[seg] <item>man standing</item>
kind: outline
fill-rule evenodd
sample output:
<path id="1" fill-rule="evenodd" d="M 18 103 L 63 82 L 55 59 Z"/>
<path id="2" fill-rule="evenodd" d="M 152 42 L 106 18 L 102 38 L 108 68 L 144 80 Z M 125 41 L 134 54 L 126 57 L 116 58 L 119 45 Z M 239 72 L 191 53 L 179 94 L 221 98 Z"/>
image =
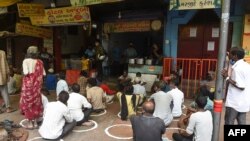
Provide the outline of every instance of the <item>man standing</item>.
<path id="1" fill-rule="evenodd" d="M 6 109 L 7 114 L 8 113 L 13 111 L 13 109 L 11 109 L 10 104 L 9 97 L 7 89 L 7 83 L 9 80 L 9 69 L 7 61 L 6 55 L 4 51 L 0 50 L 0 91 L 2 98 L 3 98 Z"/>
<path id="2" fill-rule="evenodd" d="M 49 67 L 50 69 L 50 63 L 52 63 L 53 57 L 52 55 L 47 52 L 47 48 L 44 47 L 39 55 L 40 58 L 43 62 L 44 68 L 46 72 L 47 74 L 48 72 Z"/>
<path id="3" fill-rule="evenodd" d="M 128 67 L 129 59 L 133 59 L 137 57 L 137 52 L 135 48 L 133 43 L 132 42 L 130 43 L 129 44 L 128 48 L 124 51 L 123 55 L 125 60 L 124 65 L 124 70 L 128 70 Z"/>
<path id="4" fill-rule="evenodd" d="M 92 110 L 92 106 L 87 100 L 85 97 L 79 94 L 80 90 L 80 86 L 78 84 L 74 83 L 72 86 L 72 88 L 73 92 L 69 94 L 69 100 L 67 101 L 69 110 L 72 115 L 74 120 L 76 120 L 77 124 L 77 126 L 83 125 L 84 126 L 91 126 L 92 124 L 92 122 L 89 122 L 88 119 Z"/>
<path id="5" fill-rule="evenodd" d="M 172 95 L 168 94 L 167 95 L 164 91 L 165 87 L 165 82 L 163 81 L 157 81 L 154 85 L 154 91 L 157 93 L 155 93 L 152 95 L 151 95 L 150 99 L 153 99 L 155 103 L 155 110 L 153 115 L 160 118 L 164 121 L 165 125 L 166 126 L 167 126 L 172 122 L 173 118 L 173 116 L 171 112 L 171 108 L 170 106 L 173 99 Z"/>
<path id="6" fill-rule="evenodd" d="M 228 125 L 233 125 L 235 120 L 237 120 L 238 124 L 241 125 L 245 125 L 246 123 L 246 112 L 248 112 L 250 107 L 250 65 L 246 62 L 243 60 L 245 53 L 243 49 L 241 48 L 232 48 L 230 52 L 229 59 L 235 62 L 232 67 L 231 75 L 229 78 L 227 70 L 222 70 L 222 75 L 225 79 L 226 77 L 226 82 L 229 83 L 228 88 L 225 106 L 226 106 L 225 119 L 225 124 Z"/>
<path id="7" fill-rule="evenodd" d="M 143 105 L 143 115 L 137 116 L 132 116 L 130 120 L 132 125 L 133 133 L 133 139 L 136 141 L 162 141 L 162 134 L 164 134 L 166 129 L 165 126 L 164 122 L 160 118 L 156 117 L 153 116 L 155 106 L 153 102 L 151 101 L 146 101 Z"/>

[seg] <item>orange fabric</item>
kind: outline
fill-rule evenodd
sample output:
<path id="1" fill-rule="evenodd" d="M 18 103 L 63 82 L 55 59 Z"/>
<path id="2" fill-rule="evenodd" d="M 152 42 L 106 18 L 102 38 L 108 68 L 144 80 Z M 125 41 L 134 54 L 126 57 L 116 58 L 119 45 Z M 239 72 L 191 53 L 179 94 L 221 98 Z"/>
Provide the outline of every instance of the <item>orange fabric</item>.
<path id="1" fill-rule="evenodd" d="M 66 83 L 67 81 L 68 85 L 72 85 L 73 83 L 77 83 L 77 81 L 80 76 L 80 70 L 67 70 L 66 73 Z"/>

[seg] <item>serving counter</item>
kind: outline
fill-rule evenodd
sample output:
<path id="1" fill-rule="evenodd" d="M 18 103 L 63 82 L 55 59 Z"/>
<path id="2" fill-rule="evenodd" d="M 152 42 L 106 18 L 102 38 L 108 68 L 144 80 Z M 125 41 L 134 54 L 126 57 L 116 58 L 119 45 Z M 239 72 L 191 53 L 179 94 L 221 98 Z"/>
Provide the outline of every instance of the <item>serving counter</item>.
<path id="1" fill-rule="evenodd" d="M 132 64 L 128 64 L 128 75 L 132 78 L 134 78 L 137 72 L 141 72 L 142 76 L 142 79 L 147 82 L 146 83 L 145 87 L 147 92 L 150 92 L 151 90 L 151 88 L 153 84 L 156 80 L 158 75 L 161 74 L 162 74 L 162 66 L 148 65 Z"/>

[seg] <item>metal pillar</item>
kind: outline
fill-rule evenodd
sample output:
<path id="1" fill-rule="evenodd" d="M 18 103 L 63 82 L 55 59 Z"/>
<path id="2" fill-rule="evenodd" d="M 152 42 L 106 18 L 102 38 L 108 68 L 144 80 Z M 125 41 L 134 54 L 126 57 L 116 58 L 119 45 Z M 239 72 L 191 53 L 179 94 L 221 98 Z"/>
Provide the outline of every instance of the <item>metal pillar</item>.
<path id="1" fill-rule="evenodd" d="M 221 74 L 221 70 L 223 70 L 226 56 L 226 52 L 228 36 L 228 29 L 230 13 L 230 1 L 232 0 L 223 0 L 222 5 L 222 7 L 221 12 L 222 10 L 221 17 L 220 32 L 219 51 L 218 56 L 217 71 L 216 75 L 217 75 L 216 83 L 215 96 L 214 104 L 213 127 L 213 134 L 212 141 L 219 141 L 220 129 L 221 114 L 223 105 L 223 82 L 223 78 Z"/>

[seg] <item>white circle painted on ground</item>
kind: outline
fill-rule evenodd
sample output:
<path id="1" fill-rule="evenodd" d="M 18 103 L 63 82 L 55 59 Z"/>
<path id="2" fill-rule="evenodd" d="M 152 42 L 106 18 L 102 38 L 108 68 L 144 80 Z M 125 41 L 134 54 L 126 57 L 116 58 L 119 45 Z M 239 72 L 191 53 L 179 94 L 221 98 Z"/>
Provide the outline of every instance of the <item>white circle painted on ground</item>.
<path id="1" fill-rule="evenodd" d="M 90 131 L 96 129 L 98 126 L 97 122 L 93 120 L 88 120 L 93 123 L 94 123 L 94 126 L 93 127 L 89 129 L 77 130 L 73 130 L 73 132 L 77 132 L 78 133 Z"/>
<path id="2" fill-rule="evenodd" d="M 117 115 L 120 119 L 121 117 L 120 113 L 121 113 L 120 111 Z"/>
<path id="3" fill-rule="evenodd" d="M 27 141 L 32 141 L 40 139 L 44 139 L 41 137 L 35 137 L 29 140 Z M 58 140 L 61 141 L 65 141 L 62 139 Z"/>
<path id="4" fill-rule="evenodd" d="M 117 139 L 123 140 L 124 139 L 131 139 L 134 137 L 121 137 L 115 136 L 109 133 L 109 129 L 115 127 L 124 126 L 131 127 L 131 125 L 127 124 L 116 124 L 111 126 L 110 126 L 105 129 L 105 133 L 110 137 Z"/>
<path id="5" fill-rule="evenodd" d="M 21 120 L 19 124 L 21 125 L 19 126 L 23 126 L 21 127 L 25 128 L 24 122 L 28 122 L 28 119 L 24 119 L 22 120 Z"/>
<path id="6" fill-rule="evenodd" d="M 108 105 L 114 103 L 114 101 L 110 101 L 112 102 L 107 103 Z"/>
<path id="7" fill-rule="evenodd" d="M 101 116 L 107 113 L 106 108 L 103 113 L 102 111 L 100 114 L 92 115 L 94 114 L 90 115 L 92 117 Z"/>
<path id="8" fill-rule="evenodd" d="M 184 105 L 183 104 L 182 109 L 186 109 L 186 106 Z"/>

